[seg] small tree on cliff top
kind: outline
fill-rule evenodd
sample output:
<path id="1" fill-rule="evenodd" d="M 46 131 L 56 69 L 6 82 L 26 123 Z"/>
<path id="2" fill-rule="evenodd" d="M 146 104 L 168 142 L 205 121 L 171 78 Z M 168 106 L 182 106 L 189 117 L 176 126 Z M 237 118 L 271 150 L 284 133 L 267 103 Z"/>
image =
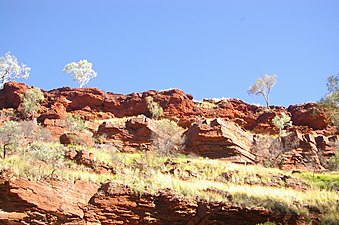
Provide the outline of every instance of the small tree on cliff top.
<path id="1" fill-rule="evenodd" d="M 277 78 L 275 74 L 269 75 L 265 74 L 263 78 L 258 78 L 254 84 L 247 90 L 248 94 L 262 95 L 264 98 L 267 108 L 269 105 L 269 98 L 270 92 L 273 86 L 275 85 Z"/>
<path id="2" fill-rule="evenodd" d="M 82 87 L 89 82 L 89 80 L 97 76 L 97 74 L 92 68 L 92 63 L 91 63 L 86 60 L 81 60 L 78 62 L 74 62 L 67 64 L 64 68 L 64 72 L 72 75 L 73 81 L 77 82 L 78 83 L 80 88 Z"/>
<path id="3" fill-rule="evenodd" d="M 321 100 L 320 104 L 321 108 L 325 109 L 327 113 L 328 113 L 334 124 L 338 127 L 339 127 L 339 105 L 338 107 L 339 101 L 339 74 L 328 77 L 327 84 L 328 94 Z"/>
<path id="4" fill-rule="evenodd" d="M 4 56 L 0 57 L 0 88 L 3 88 L 3 85 L 8 82 L 17 78 L 22 78 L 27 79 L 29 76 L 29 72 L 31 68 L 28 67 L 24 64 L 19 65 L 17 59 L 14 55 L 13 57 L 10 52 L 7 52 Z"/>

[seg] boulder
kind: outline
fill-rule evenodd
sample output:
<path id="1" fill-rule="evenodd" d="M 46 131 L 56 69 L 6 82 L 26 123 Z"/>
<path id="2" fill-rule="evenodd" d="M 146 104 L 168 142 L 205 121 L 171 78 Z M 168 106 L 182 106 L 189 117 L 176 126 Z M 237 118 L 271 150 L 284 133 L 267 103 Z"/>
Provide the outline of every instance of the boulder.
<path id="1" fill-rule="evenodd" d="M 59 139 L 61 144 L 68 145 L 72 144 L 73 145 L 80 145 L 91 146 L 93 145 L 92 134 L 92 133 L 84 131 L 82 132 L 71 132 L 62 134 Z"/>
<path id="2" fill-rule="evenodd" d="M 3 89 L 0 90 L 0 108 L 12 108 L 17 109 L 21 103 L 22 101 L 22 95 L 27 91 L 25 90 L 29 89 L 29 86 L 23 83 L 20 83 L 12 81 L 12 82 L 5 83 Z"/>
<path id="3" fill-rule="evenodd" d="M 240 128 L 239 126 L 232 122 L 223 120 L 219 118 L 214 120 L 210 122 L 206 122 L 194 125 L 188 129 L 185 133 L 187 141 L 186 142 L 186 152 L 192 153 L 211 158 L 221 158 L 228 159 L 235 162 L 245 162 L 254 163 L 255 157 L 251 152 L 251 148 L 252 144 L 253 136 Z"/>
<path id="4" fill-rule="evenodd" d="M 130 151 L 132 148 L 137 149 L 149 149 L 152 143 L 151 138 L 154 132 L 155 134 L 157 131 L 156 123 L 152 119 L 144 117 L 140 117 L 138 118 L 132 118 L 128 120 L 125 124 L 120 124 L 107 122 L 103 122 L 99 127 L 94 137 L 99 137 L 101 136 L 107 139 L 107 141 L 115 144 L 120 147 L 120 150 L 126 150 Z"/>

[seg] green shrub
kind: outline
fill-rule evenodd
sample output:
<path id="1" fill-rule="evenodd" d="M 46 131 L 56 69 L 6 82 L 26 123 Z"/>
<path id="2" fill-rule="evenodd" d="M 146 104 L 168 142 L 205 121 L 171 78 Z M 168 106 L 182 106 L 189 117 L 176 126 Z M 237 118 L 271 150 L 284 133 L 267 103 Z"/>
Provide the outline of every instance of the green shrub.
<path id="1" fill-rule="evenodd" d="M 64 146 L 60 145 L 49 145 L 46 143 L 42 143 L 38 142 L 31 145 L 29 151 L 28 155 L 31 160 L 38 160 L 54 166 L 55 167 L 59 167 L 63 164 L 64 154 L 66 149 Z"/>
<path id="2" fill-rule="evenodd" d="M 292 126 L 292 124 L 291 117 L 287 115 L 283 112 L 282 114 L 281 112 L 281 116 L 276 115 L 272 120 L 272 122 L 279 130 L 280 136 L 286 136 L 287 134 L 285 130 L 283 129 L 287 126 Z"/>
<path id="3" fill-rule="evenodd" d="M 70 116 L 66 116 L 66 121 L 69 132 L 79 132 L 85 129 L 86 129 L 85 123 L 83 119 L 79 116 L 75 115 L 68 115 Z"/>
<path id="4" fill-rule="evenodd" d="M 36 112 L 40 109 L 41 105 L 40 106 L 40 102 L 44 100 L 44 95 L 42 91 L 38 88 L 31 88 L 30 90 L 29 88 L 23 96 L 23 100 L 21 106 L 21 113 L 22 113 L 24 117 L 28 118 L 29 117 L 34 117 Z"/>
<path id="5" fill-rule="evenodd" d="M 24 135 L 23 134 L 22 129 L 19 123 L 15 121 L 8 121 L 4 123 L 4 125 L 0 127 L 0 142 L 2 143 L 3 147 L 3 158 L 5 158 L 7 153 L 7 150 L 12 150 L 16 149 L 20 145 L 21 145 L 24 139 Z"/>
<path id="6" fill-rule="evenodd" d="M 147 97 L 146 98 L 146 104 L 149 111 L 153 119 L 154 118 L 158 118 L 163 115 L 163 109 L 160 105 L 160 104 L 154 101 L 153 97 L 149 96 Z"/>
<path id="7" fill-rule="evenodd" d="M 305 181 L 318 188 L 328 190 L 338 189 L 339 187 L 339 174 L 336 172 L 324 173 L 322 174 L 320 173 L 302 172 L 299 176 L 305 180 Z"/>
<path id="8" fill-rule="evenodd" d="M 320 100 L 320 108 L 326 111 L 335 126 L 336 125 L 339 129 L 339 105 L 338 107 L 339 101 L 339 74 L 328 77 L 327 84 L 327 88 L 328 92 L 326 96 Z"/>
<path id="9" fill-rule="evenodd" d="M 332 157 L 330 157 L 330 159 L 328 161 L 328 166 L 330 170 L 339 170 L 339 152 L 338 149 Z M 337 142 L 337 146 L 339 147 L 339 145 Z"/>

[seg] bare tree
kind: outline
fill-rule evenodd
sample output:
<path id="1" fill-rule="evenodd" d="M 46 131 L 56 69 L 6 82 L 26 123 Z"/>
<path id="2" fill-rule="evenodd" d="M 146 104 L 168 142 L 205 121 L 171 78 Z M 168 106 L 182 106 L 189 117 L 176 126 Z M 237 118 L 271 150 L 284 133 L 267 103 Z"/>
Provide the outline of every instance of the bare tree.
<path id="1" fill-rule="evenodd" d="M 167 119 L 164 119 L 156 121 L 156 130 L 157 130 L 152 136 L 152 141 L 155 149 L 154 150 L 161 154 L 167 155 L 170 154 L 179 153 L 182 148 L 184 144 L 185 140 L 184 136 L 183 135 L 184 129 L 180 127 L 173 121 L 171 121 Z"/>
<path id="2" fill-rule="evenodd" d="M 263 78 L 258 78 L 254 84 L 247 90 L 248 94 L 262 95 L 264 98 L 267 108 L 269 105 L 269 97 L 272 87 L 275 85 L 277 78 L 275 74 L 269 75 L 265 74 Z"/>

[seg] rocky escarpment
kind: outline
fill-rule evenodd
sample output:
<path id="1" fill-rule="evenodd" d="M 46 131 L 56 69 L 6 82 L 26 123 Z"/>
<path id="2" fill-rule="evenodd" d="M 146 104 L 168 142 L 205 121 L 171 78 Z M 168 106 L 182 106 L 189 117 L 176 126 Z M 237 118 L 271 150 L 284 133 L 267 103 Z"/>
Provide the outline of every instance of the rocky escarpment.
<path id="1" fill-rule="evenodd" d="M 236 206 L 231 203 L 206 202 L 194 200 L 190 200 L 179 197 L 170 190 L 163 190 L 154 194 L 144 193 L 141 195 L 135 193 L 127 187 L 111 183 L 106 183 L 99 186 L 95 184 L 87 183 L 85 184 L 80 181 L 71 182 L 50 179 L 45 181 L 31 181 L 23 179 L 6 180 L 5 178 L 0 178 L 0 204 L 1 202 L 0 220 L 1 224 L 89 224 L 188 224 L 192 225 L 219 224 L 256 224 L 265 222 L 268 220 L 279 223 L 286 224 L 305 224 L 304 218 L 295 214 L 290 214 L 282 213 L 266 210 L 262 208 L 252 208 Z"/>
<path id="2" fill-rule="evenodd" d="M 284 113 L 290 116 L 293 123 L 288 132 L 298 131 L 298 135 L 294 135 L 293 143 L 301 143 L 290 146 L 284 145 L 283 140 L 279 139 L 284 150 L 285 158 L 280 162 L 280 167 L 288 169 L 299 168 L 313 169 L 317 168 L 321 169 L 321 157 L 327 158 L 334 154 L 335 148 L 334 143 L 338 138 L 338 129 L 332 125 L 326 114 L 314 103 L 309 103 L 302 105 L 292 105 L 287 108 L 274 106 L 268 108 L 249 104 L 237 99 L 229 99 L 216 101 L 208 100 L 200 102 L 193 101 L 193 96 L 176 89 L 157 92 L 153 90 L 141 93 L 134 93 L 126 95 L 110 93 L 94 88 L 61 88 L 44 92 L 45 98 L 37 118 L 38 122 L 49 129 L 56 140 L 60 139 L 62 143 L 67 144 L 71 143 L 93 145 L 92 138 L 105 137 L 105 141 L 118 146 L 120 151 L 134 151 L 138 149 L 151 149 L 151 137 L 157 130 L 152 120 L 147 118 L 151 116 L 146 103 L 146 97 L 150 96 L 161 105 L 164 111 L 162 118 L 166 118 L 176 121 L 178 125 L 186 129 L 187 142 L 185 151 L 212 158 L 223 158 L 238 162 L 246 162 L 255 163 L 260 162 L 260 153 L 270 151 L 272 141 L 268 140 L 264 143 L 256 141 L 258 135 L 276 135 L 280 132 L 272 123 L 272 119 L 277 115 Z M 16 111 L 20 110 L 23 93 L 31 87 L 21 83 L 8 82 L 0 92 L 0 107 L 10 110 Z M 80 133 L 75 133 L 68 130 L 67 125 L 67 115 L 76 115 L 84 119 L 87 130 Z M 136 117 L 119 123 L 110 122 L 109 119 Z M 258 146 L 263 152 L 257 152 Z M 270 140 L 277 137 L 270 136 Z"/>
<path id="3" fill-rule="evenodd" d="M 273 106 L 269 108 L 251 105 L 237 99 L 230 99 L 217 101 L 207 100 L 200 102 L 194 101 L 192 96 L 176 89 L 164 91 L 150 91 L 125 95 L 107 92 L 94 88 L 62 88 L 44 92 L 45 99 L 41 104 L 41 109 L 36 115 L 37 122 L 51 132 L 54 139 L 66 145 L 77 144 L 92 146 L 94 141 L 112 145 L 119 151 L 124 152 L 147 151 L 153 148 L 152 136 L 160 136 L 161 130 L 155 119 L 150 119 L 151 114 L 147 108 L 146 97 L 150 96 L 164 108 L 164 115 L 159 119 L 166 118 L 174 121 L 185 130 L 184 134 L 186 138 L 184 153 L 201 155 L 209 158 L 228 160 L 239 163 L 265 163 L 267 157 L 282 169 L 322 170 L 325 162 L 337 150 L 334 144 L 338 137 L 338 130 L 331 123 L 326 114 L 313 103 L 291 106 L 287 108 Z M 7 224 L 192 224 L 253 224 L 262 223 L 268 220 L 283 224 L 306 224 L 305 219 L 297 214 L 280 211 L 279 204 L 272 210 L 233 204 L 232 200 L 233 196 L 224 190 L 210 188 L 202 191 L 225 194 L 226 202 L 206 202 L 196 199 L 182 198 L 169 189 L 152 192 L 136 193 L 124 185 L 108 182 L 97 184 L 76 179 L 71 181 L 59 179 L 53 172 L 39 181 L 35 181 L 14 176 L 6 176 L 6 169 L 0 172 L 0 224 Z M 9 82 L 0 91 L 0 104 L 1 110 L 0 124 L 7 120 L 19 120 L 22 100 L 22 96 L 30 87 L 21 83 Z M 68 149 L 64 156 L 89 171 L 99 174 L 117 175 L 119 168 L 111 164 L 97 161 L 94 155 L 84 149 Z M 271 181 L 262 180 L 260 174 L 255 174 L 258 180 L 245 182 L 246 185 L 260 185 L 274 187 L 282 182 L 287 189 L 288 180 L 294 180 L 291 176 L 279 175 L 272 177 Z M 272 119 L 282 113 L 291 116 L 293 126 L 287 128 L 287 136 L 282 137 L 278 135 L 279 131 L 272 123 Z M 180 170 L 175 167 L 178 163 L 173 162 L 173 168 L 161 172 L 176 175 L 181 179 L 199 176 L 198 171 Z M 68 116 L 77 116 L 84 120 L 85 129 L 78 131 L 70 131 Z M 230 180 L 236 171 L 222 173 L 222 180 Z M 144 165 L 140 162 L 140 171 Z"/>

